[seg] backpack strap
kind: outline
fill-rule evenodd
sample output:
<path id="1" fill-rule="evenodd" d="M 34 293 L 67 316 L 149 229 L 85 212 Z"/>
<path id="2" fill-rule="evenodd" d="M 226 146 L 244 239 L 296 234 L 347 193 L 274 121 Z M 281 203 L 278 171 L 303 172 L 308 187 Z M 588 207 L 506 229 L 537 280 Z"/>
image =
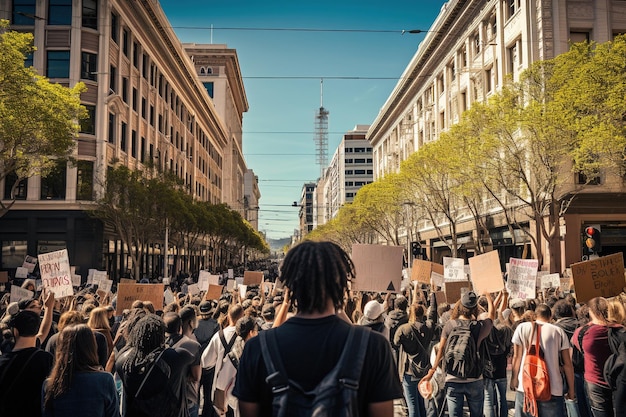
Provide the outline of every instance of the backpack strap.
<path id="1" fill-rule="evenodd" d="M 138 398 L 138 397 L 152 371 L 157 364 L 160 360 L 165 351 L 165 349 L 163 349 L 157 357 L 155 361 L 151 364 L 150 368 L 144 377 L 138 389 L 135 394 L 134 398 Z"/>
<path id="2" fill-rule="evenodd" d="M 360 378 L 368 345 L 371 329 L 365 326 L 352 326 L 344 349 L 341 355 L 337 366 L 340 367 L 340 383 L 345 386 L 354 390 L 358 390 Z"/>
<path id="3" fill-rule="evenodd" d="M 270 385 L 273 394 L 277 394 L 286 393 L 289 387 L 289 383 L 282 359 L 278 353 L 278 346 L 275 335 L 273 331 L 265 331 L 258 334 L 263 358 L 268 375 L 265 381 Z"/>
<path id="4" fill-rule="evenodd" d="M 234 334 L 230 341 L 230 342 L 227 343 L 224 332 L 225 331 L 221 330 L 219 332 L 219 337 L 222 344 L 225 350 L 224 355 L 225 356 L 229 354 L 235 342 L 236 338 L 236 334 Z"/>
<path id="5" fill-rule="evenodd" d="M 582 327 L 578 334 L 578 344 L 580 348 L 580 350 L 579 350 L 581 354 L 584 354 L 583 345 L 583 339 L 586 332 L 589 328 L 590 326 L 591 325 L 587 324 L 586 325 Z"/>
<path id="6" fill-rule="evenodd" d="M 0 397 L 3 401 L 6 396 L 13 388 L 15 384 L 21 377 L 31 360 L 37 353 L 40 349 L 38 348 L 31 353 L 31 354 L 20 369 L 17 375 L 13 379 L 7 389 L 6 388 Z M 17 356 L 14 356 L 11 360 L 6 366 L 5 369 L 0 378 L 0 382 L 4 380 L 9 369 L 15 360 Z"/>

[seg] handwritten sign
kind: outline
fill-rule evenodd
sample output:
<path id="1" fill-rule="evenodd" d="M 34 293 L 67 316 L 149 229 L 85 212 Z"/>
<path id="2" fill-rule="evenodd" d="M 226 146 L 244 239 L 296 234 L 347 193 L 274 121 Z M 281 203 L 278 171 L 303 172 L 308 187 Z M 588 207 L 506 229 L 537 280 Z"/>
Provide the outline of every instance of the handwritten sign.
<path id="1" fill-rule="evenodd" d="M 463 289 L 464 288 L 468 290 L 471 290 L 473 284 L 469 281 L 445 281 L 444 285 L 446 297 L 448 304 L 455 304 L 459 299 L 460 301 Z"/>
<path id="2" fill-rule="evenodd" d="M 24 262 L 23 261 L 22 267 L 27 269 L 29 273 L 33 273 L 37 263 L 37 258 L 34 257 L 29 255 L 26 255 Z"/>
<path id="3" fill-rule="evenodd" d="M 75 274 L 73 274 L 72 277 L 72 285 L 75 287 L 80 287 L 82 279 L 81 275 Z"/>
<path id="4" fill-rule="evenodd" d="M 459 258 L 443 257 L 444 276 L 446 281 L 451 281 L 466 280 L 464 269 L 464 259 Z"/>
<path id="5" fill-rule="evenodd" d="M 228 279 L 226 285 L 226 287 L 228 291 L 232 291 L 235 287 L 236 282 L 235 279 Z"/>
<path id="6" fill-rule="evenodd" d="M 52 291 L 56 298 L 60 298 L 73 295 L 73 290 L 71 273 L 69 259 L 67 249 L 51 252 L 39 255 L 38 260 L 40 267 L 41 278 L 43 287 Z"/>
<path id="7" fill-rule="evenodd" d="M 189 284 L 187 288 L 188 293 L 193 296 L 199 293 L 200 293 L 200 289 L 198 285 L 199 284 Z"/>
<path id="8" fill-rule="evenodd" d="M 28 276 L 28 272 L 27 268 L 21 267 L 17 267 L 16 269 L 15 278 L 27 278 Z M 2 271 L 5 273 L 0 272 L 0 282 L 7 282 L 7 281 L 2 279 L 8 279 L 6 271 Z"/>
<path id="9" fill-rule="evenodd" d="M 165 305 L 167 305 L 171 304 L 175 302 L 175 298 L 170 288 L 168 287 L 164 292 L 163 296 L 164 298 Z"/>
<path id="10" fill-rule="evenodd" d="M 552 273 L 554 274 L 545 274 L 541 275 L 540 280 L 541 280 L 540 287 L 545 289 L 546 288 L 555 288 L 560 287 L 560 274 L 556 273 Z M 569 289 L 569 287 L 565 289 Z M 568 280 L 569 282 L 569 277 Z"/>
<path id="11" fill-rule="evenodd" d="M 228 279 L 234 279 L 234 270 L 232 269 L 228 269 Z"/>
<path id="12" fill-rule="evenodd" d="M 619 253 L 606 256 L 583 262 L 572 264 L 571 267 L 573 277 L 577 300 L 581 302 L 586 302 L 595 297 L 601 296 L 606 298 L 616 296 L 620 294 L 626 284 L 624 273 L 624 264 L 623 253 Z"/>
<path id="13" fill-rule="evenodd" d="M 247 292 L 247 285 L 243 284 L 242 284 L 238 286 L 238 288 L 241 300 L 247 298 L 245 297 Z"/>
<path id="14" fill-rule="evenodd" d="M 207 300 L 218 300 L 222 294 L 223 288 L 221 285 L 209 284 L 207 292 L 205 298 Z"/>
<path id="15" fill-rule="evenodd" d="M 444 276 L 433 271 L 432 273 L 431 271 L 431 280 L 434 286 L 441 288 L 443 288 L 445 279 Z"/>
<path id="16" fill-rule="evenodd" d="M 507 283 L 507 287 L 511 298 L 518 298 L 523 300 L 530 299 L 534 299 L 536 296 L 536 288 L 537 276 L 538 260 L 534 259 L 521 259 L 511 258 L 510 260 L 509 273 Z"/>
<path id="17" fill-rule="evenodd" d="M 399 246 L 375 245 L 353 244 L 352 249 L 352 259 L 355 266 L 356 277 L 353 283 L 353 289 L 363 291 L 392 292 L 397 292 L 401 291 L 403 247 Z"/>
<path id="18" fill-rule="evenodd" d="M 471 274 L 470 274 L 474 289 L 477 294 L 481 294 L 485 292 L 498 292 L 504 288 L 498 252 L 494 250 L 483 254 L 469 258 L 469 262 Z"/>
<path id="19" fill-rule="evenodd" d="M 264 275 L 262 271 L 244 271 L 243 284 L 248 285 L 257 285 L 261 283 L 263 281 Z"/>
<path id="20" fill-rule="evenodd" d="M 106 293 L 111 292 L 113 281 L 108 279 L 100 279 L 97 284 L 99 289 L 106 292 Z"/>
<path id="21" fill-rule="evenodd" d="M 431 283 L 430 282 L 431 275 L 432 269 L 432 264 L 431 262 L 419 259 L 414 259 L 411 274 L 411 280 L 416 281 L 427 284 Z"/>
<path id="22" fill-rule="evenodd" d="M 153 303 L 155 309 L 160 310 L 163 308 L 164 296 L 164 284 L 118 284 L 117 311 L 116 309 L 117 315 L 121 315 L 124 309 L 130 309 L 134 301 L 138 300 L 145 301 L 149 301 Z"/>
<path id="23" fill-rule="evenodd" d="M 16 285 L 12 285 L 11 288 L 10 298 L 10 302 L 18 302 L 23 299 L 32 299 L 34 295 L 34 293 L 33 292 L 22 288 Z"/>
<path id="24" fill-rule="evenodd" d="M 135 284 L 136 282 L 135 280 L 127 278 L 120 278 L 120 283 L 125 284 L 123 283 L 130 284 Z"/>

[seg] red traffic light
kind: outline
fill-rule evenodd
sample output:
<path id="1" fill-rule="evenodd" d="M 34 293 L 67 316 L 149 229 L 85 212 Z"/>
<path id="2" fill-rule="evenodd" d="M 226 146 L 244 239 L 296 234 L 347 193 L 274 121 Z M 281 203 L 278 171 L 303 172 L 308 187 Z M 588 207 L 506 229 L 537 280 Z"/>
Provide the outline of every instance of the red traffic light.
<path id="1" fill-rule="evenodd" d="M 594 236 L 595 232 L 596 234 L 596 229 L 592 227 L 587 227 L 585 230 L 586 235 L 590 236 Z"/>

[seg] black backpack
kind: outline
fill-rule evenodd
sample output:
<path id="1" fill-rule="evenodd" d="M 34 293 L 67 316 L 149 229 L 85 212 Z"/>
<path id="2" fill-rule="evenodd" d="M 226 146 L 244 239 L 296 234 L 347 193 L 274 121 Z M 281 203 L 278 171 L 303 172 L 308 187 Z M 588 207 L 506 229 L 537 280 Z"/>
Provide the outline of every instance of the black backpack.
<path id="1" fill-rule="evenodd" d="M 618 328 L 610 327 L 608 330 L 608 343 L 612 353 L 607 359 L 604 365 L 603 371 L 603 375 L 606 382 L 612 390 L 617 390 L 617 380 L 624 371 L 626 359 L 626 336 L 624 328 Z"/>
<path id="2" fill-rule="evenodd" d="M 175 417 L 179 416 L 183 404 L 180 396 L 173 391 L 169 381 L 171 374 L 171 369 L 168 363 L 162 358 L 165 349 L 157 357 L 153 363 L 147 366 L 140 368 L 137 373 L 127 374 L 123 376 L 123 382 L 128 391 L 126 399 L 127 403 L 127 415 L 138 416 L 163 417 Z"/>
<path id="3" fill-rule="evenodd" d="M 477 378 L 481 376 L 483 364 L 479 352 L 476 340 L 472 334 L 472 329 L 476 322 L 467 320 L 457 320 L 457 326 L 452 329 L 446 343 L 444 354 L 444 365 L 446 373 L 462 379 L 471 378 Z"/>
<path id="4" fill-rule="evenodd" d="M 267 331 L 259 333 L 260 343 L 264 362 L 268 372 L 267 381 L 272 389 L 273 397 L 273 417 L 295 417 L 304 416 L 327 417 L 353 417 L 359 415 L 358 398 L 359 382 L 371 330 L 364 326 L 352 326 L 339 360 L 335 366 L 320 382 L 312 391 L 306 391 L 297 383 L 289 379 L 279 354 L 275 332 Z"/>
<path id="5" fill-rule="evenodd" d="M 491 379 L 495 378 L 495 366 L 493 356 L 508 355 L 512 345 L 511 341 L 513 332 L 511 328 L 506 326 L 498 327 L 494 325 L 491 330 L 487 338 L 485 338 L 479 349 L 479 353 L 483 363 L 483 376 Z"/>

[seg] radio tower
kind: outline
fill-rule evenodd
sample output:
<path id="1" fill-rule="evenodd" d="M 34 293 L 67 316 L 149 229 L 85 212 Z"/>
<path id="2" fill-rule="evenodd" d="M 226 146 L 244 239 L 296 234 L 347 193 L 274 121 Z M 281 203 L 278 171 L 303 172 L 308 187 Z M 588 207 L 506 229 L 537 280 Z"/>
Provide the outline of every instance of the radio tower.
<path id="1" fill-rule="evenodd" d="M 328 116 L 329 112 L 323 107 L 323 78 L 320 81 L 320 97 L 321 95 L 320 107 L 315 116 L 315 136 L 314 140 L 316 145 L 316 155 L 317 161 L 316 161 L 320 168 L 320 178 L 323 177 L 323 173 L 327 166 L 328 142 Z"/>

